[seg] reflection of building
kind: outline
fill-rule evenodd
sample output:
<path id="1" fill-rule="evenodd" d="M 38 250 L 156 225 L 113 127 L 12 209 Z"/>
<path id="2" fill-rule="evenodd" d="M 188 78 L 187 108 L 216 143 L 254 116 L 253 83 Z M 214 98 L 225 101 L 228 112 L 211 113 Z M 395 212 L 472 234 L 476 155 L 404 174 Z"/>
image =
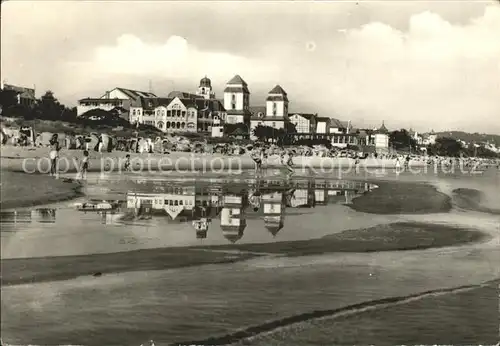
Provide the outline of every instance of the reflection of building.
<path id="1" fill-rule="evenodd" d="M 301 184 L 297 187 L 293 193 L 292 197 L 290 200 L 290 206 L 294 208 L 303 207 L 311 208 L 315 206 L 315 194 L 314 187 L 313 183 L 308 181 L 306 184 Z"/>
<path id="2" fill-rule="evenodd" d="M 284 224 L 284 215 L 285 209 L 284 196 L 283 192 L 274 192 L 272 193 L 265 194 L 262 196 L 264 220 L 265 226 L 270 232 L 275 237 L 279 231 L 283 228 Z"/>
<path id="3" fill-rule="evenodd" d="M 223 195 L 223 207 L 221 211 L 221 227 L 224 237 L 233 243 L 239 240 L 243 235 L 244 230 L 246 227 L 246 221 L 244 213 L 245 197 L 240 195 L 231 194 Z"/>
<path id="4" fill-rule="evenodd" d="M 334 181 L 328 183 L 328 202 L 334 204 L 350 204 L 354 198 L 361 196 L 364 193 L 371 190 L 373 188 L 370 184 L 361 182 L 347 181 Z"/>
<path id="5" fill-rule="evenodd" d="M 317 205 L 326 205 L 328 202 L 328 192 L 327 188 L 326 183 L 325 181 L 316 181 L 315 184 L 314 196 L 316 206 Z"/>
<path id="6" fill-rule="evenodd" d="M 54 223 L 56 218 L 56 209 L 52 208 L 41 208 L 33 210 L 26 210 L 6 211 L 0 213 L 0 223 L 30 223 L 34 222 L 43 223 Z"/>
<path id="7" fill-rule="evenodd" d="M 32 221 L 37 221 L 41 223 L 54 223 L 56 219 L 56 209 L 52 208 L 41 208 L 32 211 L 31 214 Z"/>
<path id="8" fill-rule="evenodd" d="M 152 214 L 169 215 L 172 220 L 183 222 L 190 220 L 198 220 L 203 217 L 212 218 L 217 216 L 221 203 L 218 191 L 212 189 L 207 187 L 203 188 L 194 185 L 190 186 L 176 186 L 170 185 L 166 186 L 163 181 L 162 184 L 157 186 L 151 186 L 150 189 L 162 191 L 153 193 L 135 192 L 129 192 L 127 200 L 127 208 L 136 210 L 143 215 L 150 210 Z"/>
<path id="9" fill-rule="evenodd" d="M 129 192 L 127 199 L 127 207 L 135 209 L 151 209 L 151 213 L 166 213 L 174 220 L 180 216 L 186 217 L 190 216 L 195 205 L 196 196 L 194 187 L 179 186 L 177 187 L 168 187 L 166 193 L 141 193 Z"/>

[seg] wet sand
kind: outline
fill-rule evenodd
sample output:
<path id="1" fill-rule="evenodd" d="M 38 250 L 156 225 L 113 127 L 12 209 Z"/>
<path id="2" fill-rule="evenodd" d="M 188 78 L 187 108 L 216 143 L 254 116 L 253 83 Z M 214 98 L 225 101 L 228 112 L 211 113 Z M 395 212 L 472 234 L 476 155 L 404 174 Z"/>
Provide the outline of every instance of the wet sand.
<path id="1" fill-rule="evenodd" d="M 92 275 L 97 272 L 104 274 L 135 271 L 160 270 L 208 264 L 227 263 L 249 259 L 259 255 L 303 256 L 342 252 L 364 253 L 369 252 L 415 250 L 443 247 L 488 240 L 488 236 L 482 232 L 449 226 L 418 223 L 396 223 L 387 225 L 379 225 L 365 229 L 349 230 L 312 240 L 280 242 L 257 244 L 238 244 L 211 246 L 162 248 L 103 254 L 16 259 L 2 259 L 2 285 L 10 285 L 71 279 L 76 277 Z"/>

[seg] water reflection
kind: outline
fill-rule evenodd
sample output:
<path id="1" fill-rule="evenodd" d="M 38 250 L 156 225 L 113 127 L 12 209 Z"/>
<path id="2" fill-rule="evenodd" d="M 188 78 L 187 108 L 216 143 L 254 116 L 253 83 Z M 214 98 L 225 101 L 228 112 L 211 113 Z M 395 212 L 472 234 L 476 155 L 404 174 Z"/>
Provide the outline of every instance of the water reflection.
<path id="1" fill-rule="evenodd" d="M 0 212 L 0 223 L 5 224 L 11 224 L 38 223 L 55 223 L 56 219 L 56 209 L 50 208 L 40 208 L 33 210 L 24 210 L 4 211 Z"/>
<path id="2" fill-rule="evenodd" d="M 72 203 L 72 207 L 60 210 L 63 219 L 58 224 L 69 226 L 68 220 L 76 221 L 75 216 L 90 231 L 100 225 L 139 229 L 155 229 L 164 232 L 181 232 L 188 225 L 195 239 L 206 240 L 210 232 L 219 231 L 226 240 L 232 243 L 241 240 L 244 236 L 248 220 L 258 220 L 257 227 L 266 230 L 273 238 L 286 229 L 286 216 L 292 209 L 321 207 L 330 204 L 342 204 L 351 203 L 352 199 L 371 190 L 375 186 L 362 182 L 305 178 L 285 181 L 268 179 L 226 180 L 196 180 L 188 181 L 136 180 L 101 182 L 87 190 L 87 201 L 80 203 Z M 34 210 L 21 210 L 1 213 L 1 223 L 7 223 L 56 222 L 56 209 L 39 208 Z M 248 229 L 255 230 L 255 225 Z M 117 187 L 115 183 L 124 185 Z"/>

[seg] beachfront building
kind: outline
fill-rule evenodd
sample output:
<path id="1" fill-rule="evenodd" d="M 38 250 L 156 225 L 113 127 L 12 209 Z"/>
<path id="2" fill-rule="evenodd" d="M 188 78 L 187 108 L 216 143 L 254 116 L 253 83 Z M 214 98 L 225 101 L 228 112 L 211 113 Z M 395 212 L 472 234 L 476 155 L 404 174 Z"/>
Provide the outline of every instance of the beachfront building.
<path id="1" fill-rule="evenodd" d="M 143 107 L 136 117 L 131 118 L 131 123 L 139 123 L 151 125 L 156 127 L 162 131 L 168 133 L 194 132 L 212 135 L 212 127 L 215 119 L 216 123 L 220 124 L 225 116 L 225 110 L 219 100 L 215 99 L 206 99 L 197 95 L 176 91 L 169 94 L 167 98 L 157 98 L 145 99 L 143 103 Z"/>
<path id="2" fill-rule="evenodd" d="M 291 123 L 295 125 L 297 133 L 304 134 L 311 134 L 315 132 L 316 128 L 316 120 L 317 114 L 305 113 L 290 113 L 289 119 Z"/>
<path id="3" fill-rule="evenodd" d="M 430 145 L 434 145 L 436 143 L 437 135 L 434 131 L 433 129 L 432 131 L 424 136 L 422 143 L 426 146 Z"/>
<path id="4" fill-rule="evenodd" d="M 316 117 L 316 129 L 315 133 L 318 134 L 328 134 L 329 132 L 330 122 L 330 118 L 326 117 Z"/>
<path id="5" fill-rule="evenodd" d="M 384 121 L 381 126 L 373 132 L 373 137 L 375 149 L 377 153 L 387 153 L 389 150 L 389 132 L 385 126 Z"/>
<path id="6" fill-rule="evenodd" d="M 224 237 L 231 242 L 234 243 L 243 237 L 246 226 L 246 219 L 244 213 L 245 199 L 245 195 L 229 194 L 225 194 L 222 199 L 221 222 L 221 229 Z"/>
<path id="7" fill-rule="evenodd" d="M 251 116 L 250 107 L 250 92 L 247 84 L 239 75 L 235 75 L 232 79 L 228 81 L 224 90 L 224 108 L 226 111 L 226 123 L 231 124 L 244 123 L 249 129 Z"/>
<path id="8" fill-rule="evenodd" d="M 79 116 L 91 110 L 100 109 L 107 111 L 111 111 L 115 109 L 122 109 L 126 111 L 130 117 L 140 116 L 142 112 L 142 103 L 145 98 L 156 98 L 157 96 L 153 93 L 129 89 L 117 87 L 109 91 L 106 91 L 102 96 L 95 98 L 89 97 L 78 100 L 77 109 L 77 115 Z"/>
<path id="9" fill-rule="evenodd" d="M 26 107 L 32 107 L 35 105 L 36 101 L 35 92 L 35 88 L 30 88 L 8 84 L 6 84 L 2 83 L 1 89 L 4 90 L 8 90 L 16 93 L 17 103 Z"/>
<path id="10" fill-rule="evenodd" d="M 289 122 L 288 111 L 288 107 L 289 101 L 286 93 L 280 85 L 276 85 L 267 95 L 265 108 L 261 107 L 256 107 L 252 109 L 254 111 L 250 120 L 250 135 L 252 139 L 257 139 L 253 134 L 254 129 L 258 126 L 267 126 L 277 130 L 286 128 L 286 123 Z"/>
<path id="11" fill-rule="evenodd" d="M 283 227 L 284 225 L 285 199 L 283 192 L 274 192 L 272 193 L 267 193 L 262 195 L 263 211 L 263 216 L 265 228 L 272 234 L 274 238 Z"/>

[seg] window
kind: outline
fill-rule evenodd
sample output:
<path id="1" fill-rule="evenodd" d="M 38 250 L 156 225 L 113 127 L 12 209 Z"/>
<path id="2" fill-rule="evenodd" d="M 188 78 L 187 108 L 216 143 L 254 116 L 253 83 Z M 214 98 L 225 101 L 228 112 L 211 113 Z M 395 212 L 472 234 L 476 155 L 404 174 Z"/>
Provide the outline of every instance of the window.
<path id="1" fill-rule="evenodd" d="M 186 111 L 182 111 L 182 116 L 185 117 L 186 115 Z"/>
<path id="2" fill-rule="evenodd" d="M 171 117 L 172 115 L 172 111 L 171 110 L 167 110 L 167 117 Z"/>

